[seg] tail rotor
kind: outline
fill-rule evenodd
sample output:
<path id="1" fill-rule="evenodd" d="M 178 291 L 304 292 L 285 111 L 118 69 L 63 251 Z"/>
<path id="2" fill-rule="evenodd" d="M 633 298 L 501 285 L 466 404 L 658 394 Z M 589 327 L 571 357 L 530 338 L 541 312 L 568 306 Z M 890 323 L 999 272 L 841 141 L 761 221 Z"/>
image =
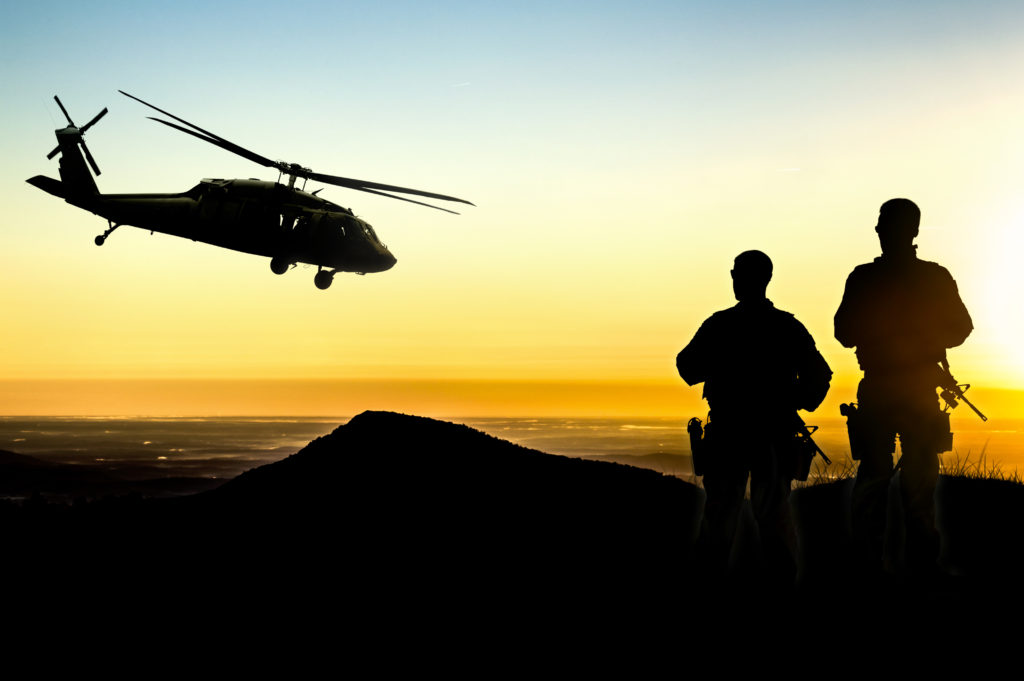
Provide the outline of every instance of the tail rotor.
<path id="1" fill-rule="evenodd" d="M 108 113 L 108 109 L 105 107 L 95 116 L 90 121 L 80 128 L 76 126 L 65 108 L 57 96 L 55 94 L 54 99 L 64 115 L 68 122 L 68 127 L 59 132 L 65 135 L 72 135 L 75 137 L 74 141 L 80 146 L 86 159 L 94 172 L 97 176 L 101 174 L 100 170 L 84 141 L 84 133 L 104 116 Z M 60 144 L 47 155 L 47 159 L 51 159 L 60 152 Z"/>

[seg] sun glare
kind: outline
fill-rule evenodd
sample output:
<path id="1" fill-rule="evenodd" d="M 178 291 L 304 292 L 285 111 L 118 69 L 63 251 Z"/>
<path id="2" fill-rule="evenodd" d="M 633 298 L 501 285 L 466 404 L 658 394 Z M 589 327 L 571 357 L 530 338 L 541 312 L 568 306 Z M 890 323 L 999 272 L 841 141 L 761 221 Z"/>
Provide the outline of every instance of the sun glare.
<path id="1" fill-rule="evenodd" d="M 994 234 L 994 238 L 990 243 L 990 254 L 986 260 L 987 268 L 984 274 L 983 301 L 983 312 L 991 337 L 997 345 L 1006 364 L 1005 369 L 1019 381 L 1024 378 L 1024 316 L 1020 312 L 1020 304 L 1024 296 L 1024 263 L 1021 258 L 1024 253 L 1024 210 L 1021 210 Z"/>

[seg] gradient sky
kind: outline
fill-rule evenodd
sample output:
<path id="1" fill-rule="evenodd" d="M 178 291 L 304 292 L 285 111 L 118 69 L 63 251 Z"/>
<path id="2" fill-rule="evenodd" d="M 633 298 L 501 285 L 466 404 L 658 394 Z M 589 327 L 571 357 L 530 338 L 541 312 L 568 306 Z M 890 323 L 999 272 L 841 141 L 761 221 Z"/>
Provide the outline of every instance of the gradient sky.
<path id="1" fill-rule="evenodd" d="M 217 409 L 187 396 L 144 399 L 146 380 L 327 382 L 348 385 L 345 402 L 274 399 L 275 409 L 297 413 L 357 410 L 366 385 L 387 385 L 409 411 L 457 413 L 458 408 L 500 414 L 505 399 L 528 412 L 530 384 L 536 384 L 537 411 L 650 413 L 696 403 L 700 389 L 686 389 L 674 372 L 674 357 L 706 316 L 733 303 L 728 272 L 735 254 L 754 247 L 771 255 L 777 271 L 768 296 L 805 323 L 836 373 L 832 399 L 852 399 L 857 361 L 832 338 L 832 320 L 849 270 L 879 254 L 873 228 L 880 203 L 897 195 L 913 199 L 923 208 L 919 255 L 949 268 L 975 321 L 975 333 L 949 356 L 957 377 L 991 389 L 1024 390 L 1024 327 L 1018 302 L 1024 292 L 1024 6 L 1017 2 L 547 2 L 5 3 L 0 9 L 0 121 L 5 214 L 0 265 L 0 309 L 4 310 L 0 413 L 91 413 L 132 409 L 173 414 Z M 460 217 L 329 186 L 322 194 L 370 221 L 399 262 L 386 274 L 338 277 L 327 292 L 313 288 L 313 267 L 274 276 L 264 259 L 125 227 L 99 249 L 91 241 L 106 223 L 24 183 L 33 174 L 57 175 L 57 163 L 45 158 L 64 119 L 51 97 L 57 93 L 80 125 L 106 105 L 111 112 L 86 135 L 105 192 L 183 191 L 204 177 L 275 177 L 274 173 L 145 119 L 151 111 L 117 93 L 120 88 L 268 157 L 301 163 L 318 171 L 452 194 L 475 202 Z M 252 411 L 253 391 L 225 392 L 219 412 Z M 100 383 L 113 379 L 138 386 L 119 402 L 105 402 Z M 408 384 L 472 386 L 448 403 L 433 390 L 410 392 Z M 601 381 L 602 408 L 595 408 L 586 381 Z M 69 392 L 67 380 L 94 387 Z"/>

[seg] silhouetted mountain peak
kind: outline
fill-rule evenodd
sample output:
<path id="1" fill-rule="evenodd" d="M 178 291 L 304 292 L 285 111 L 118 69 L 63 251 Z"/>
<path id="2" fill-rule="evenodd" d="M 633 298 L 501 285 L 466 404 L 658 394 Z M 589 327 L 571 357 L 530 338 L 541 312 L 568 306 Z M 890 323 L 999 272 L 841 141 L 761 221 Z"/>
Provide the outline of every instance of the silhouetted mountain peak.
<path id="1" fill-rule="evenodd" d="M 411 515 L 454 512 L 456 506 L 459 514 L 510 517 L 514 515 L 577 517 L 581 512 L 596 517 L 632 517 L 635 523 L 643 513 L 678 515 L 700 492 L 678 478 L 615 463 L 564 457 L 529 449 L 459 424 L 392 412 L 366 411 L 284 460 L 249 471 L 205 495 L 210 501 L 250 504 L 285 509 L 330 507 L 333 515 L 341 505 L 351 514 L 397 512 L 398 508 Z"/>
<path id="2" fill-rule="evenodd" d="M 444 438 L 460 444 L 475 444 L 510 445 L 524 451 L 534 451 L 513 444 L 464 425 L 430 418 L 387 411 L 364 411 L 351 419 L 346 425 L 336 429 L 332 435 L 338 433 L 343 427 L 348 433 L 368 434 L 374 437 L 407 443 L 414 441 L 417 437 Z"/>
<path id="3" fill-rule="evenodd" d="M 316 564 L 333 565 L 333 551 L 345 550 L 349 560 L 371 572 L 375 580 L 388 573 L 395 583 L 408 578 L 408 568 L 449 589 L 472 590 L 468 585 L 516 575 L 516 583 L 550 588 L 548 575 L 537 571 L 540 563 L 563 574 L 641 575 L 657 569 L 680 574 L 695 533 L 702 492 L 681 479 L 616 463 L 563 457 L 529 449 L 459 424 L 397 413 L 368 411 L 360 414 L 286 459 L 247 472 L 215 490 L 187 499 L 175 500 L 179 519 L 191 508 L 207 530 L 220 526 L 217 535 L 257 546 L 277 545 L 282 555 L 317 554 Z M 468 566 L 476 566 L 472 575 L 464 573 Z"/>
<path id="4" fill-rule="evenodd" d="M 461 463 L 463 457 L 486 454 L 490 456 L 552 456 L 542 452 L 511 443 L 465 425 L 424 417 L 384 411 L 366 411 L 352 418 L 346 425 L 341 427 L 324 439 L 338 439 L 340 444 L 365 448 L 364 454 L 373 451 L 386 452 L 392 456 L 427 458 L 437 455 L 434 464 L 441 465 Z"/>

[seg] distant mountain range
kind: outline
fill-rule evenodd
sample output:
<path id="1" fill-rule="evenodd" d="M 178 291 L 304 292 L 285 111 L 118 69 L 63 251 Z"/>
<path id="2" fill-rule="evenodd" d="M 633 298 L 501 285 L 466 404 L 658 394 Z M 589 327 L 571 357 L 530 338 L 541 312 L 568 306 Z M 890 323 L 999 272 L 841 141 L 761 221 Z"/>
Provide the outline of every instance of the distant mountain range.
<path id="1" fill-rule="evenodd" d="M 112 496 L 137 495 L 147 497 L 177 496 L 201 492 L 222 484 L 222 480 L 206 478 L 165 477 L 139 480 L 137 475 L 123 475 L 100 464 L 64 464 L 51 462 L 0 449 L 0 498 L 17 499 L 36 495 L 51 501 L 69 503 L 75 500 L 96 499 Z"/>

